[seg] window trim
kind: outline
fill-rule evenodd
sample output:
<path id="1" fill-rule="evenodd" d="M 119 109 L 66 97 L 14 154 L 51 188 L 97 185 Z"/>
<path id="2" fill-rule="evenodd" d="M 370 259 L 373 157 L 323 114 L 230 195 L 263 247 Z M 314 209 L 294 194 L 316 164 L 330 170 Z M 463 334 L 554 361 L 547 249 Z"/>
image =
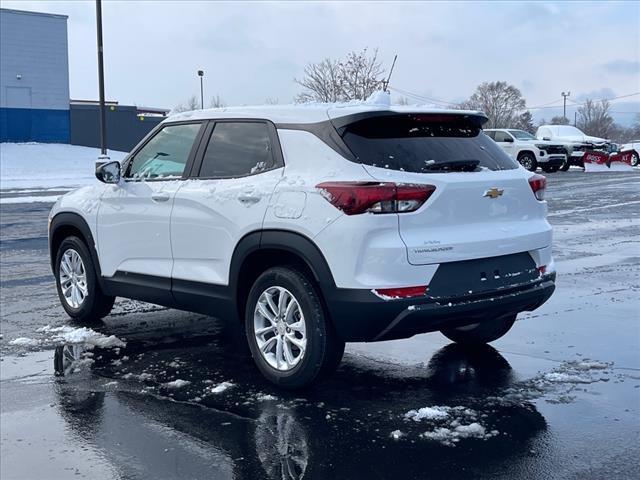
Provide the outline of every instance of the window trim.
<path id="1" fill-rule="evenodd" d="M 202 141 L 203 135 L 207 125 L 207 121 L 199 120 L 181 121 L 161 123 L 147 134 L 143 139 L 127 156 L 121 163 L 122 179 L 126 182 L 158 182 L 165 181 L 186 180 L 189 176 L 199 148 Z M 201 125 L 195 137 L 182 174 L 181 178 L 133 178 L 128 176 L 134 157 L 154 138 L 165 128 L 173 126 L 186 125 L 192 124 Z"/>
<path id="2" fill-rule="evenodd" d="M 231 179 L 238 178 L 244 178 L 261 174 L 284 167 L 285 164 L 275 124 L 269 120 L 256 118 L 219 118 L 214 119 L 210 119 L 201 139 L 199 148 L 190 172 L 188 178 L 203 180 Z M 216 176 L 200 176 L 206 150 L 217 123 L 259 123 L 266 124 L 271 148 L 271 154 L 273 161 L 273 166 L 266 170 L 254 173 L 248 173 L 244 175 Z"/>

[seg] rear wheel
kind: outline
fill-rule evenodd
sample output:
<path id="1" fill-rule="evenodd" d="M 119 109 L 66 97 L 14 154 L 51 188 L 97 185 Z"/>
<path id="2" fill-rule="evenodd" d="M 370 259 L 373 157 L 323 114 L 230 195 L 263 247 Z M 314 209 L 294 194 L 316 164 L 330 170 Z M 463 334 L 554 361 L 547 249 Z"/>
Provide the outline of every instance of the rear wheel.
<path id="1" fill-rule="evenodd" d="M 495 319 L 487 320 L 474 324 L 459 327 L 444 329 L 440 332 L 451 340 L 457 343 L 467 345 L 476 345 L 489 343 L 500 338 L 510 330 L 516 319 L 516 314 L 500 317 Z"/>
<path id="2" fill-rule="evenodd" d="M 521 165 L 526 169 L 530 171 L 535 172 L 537 168 L 537 162 L 535 157 L 532 153 L 526 152 L 519 155 L 518 160 Z"/>
<path id="3" fill-rule="evenodd" d="M 542 170 L 546 173 L 554 173 L 558 171 L 560 167 L 556 166 L 548 166 L 544 165 L 546 166 L 542 166 Z"/>
<path id="4" fill-rule="evenodd" d="M 638 153 L 634 151 L 632 154 L 631 161 L 631 165 L 634 166 L 638 166 L 639 164 L 639 157 Z"/>
<path id="5" fill-rule="evenodd" d="M 339 364 L 344 351 L 344 342 L 338 338 L 324 310 L 317 288 L 305 274 L 293 268 L 275 267 L 264 272 L 255 282 L 248 296 L 245 318 L 246 335 L 253 358 L 258 368 L 265 377 L 273 383 L 286 388 L 298 388 L 310 385 L 333 372 Z"/>
<path id="6" fill-rule="evenodd" d="M 74 236 L 64 239 L 58 249 L 55 265 L 55 275 L 58 294 L 63 308 L 71 318 L 80 322 L 89 322 L 98 320 L 109 314 L 113 305 L 115 297 L 104 295 L 98 283 L 95 269 L 92 262 L 90 254 L 85 244 L 80 238 Z"/>
<path id="7" fill-rule="evenodd" d="M 560 170 L 564 172 L 568 171 L 570 167 L 570 160 L 567 158 L 563 164 L 561 165 Z"/>

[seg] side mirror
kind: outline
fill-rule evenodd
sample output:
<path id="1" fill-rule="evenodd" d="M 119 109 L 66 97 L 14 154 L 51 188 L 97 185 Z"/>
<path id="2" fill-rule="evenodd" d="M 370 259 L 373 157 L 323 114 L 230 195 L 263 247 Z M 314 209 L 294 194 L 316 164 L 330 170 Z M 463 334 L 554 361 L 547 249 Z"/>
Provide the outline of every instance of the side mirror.
<path id="1" fill-rule="evenodd" d="M 104 183 L 111 184 L 116 184 L 120 182 L 121 174 L 121 170 L 120 163 L 116 161 L 109 161 L 111 162 L 104 163 L 96 167 L 95 175 L 98 180 Z"/>
<path id="2" fill-rule="evenodd" d="M 513 138 L 509 137 L 504 137 L 503 141 L 507 143 L 512 143 L 514 142 Z"/>
<path id="3" fill-rule="evenodd" d="M 541 140 L 546 141 L 551 141 L 551 138 L 549 137 L 543 137 L 543 139 Z"/>

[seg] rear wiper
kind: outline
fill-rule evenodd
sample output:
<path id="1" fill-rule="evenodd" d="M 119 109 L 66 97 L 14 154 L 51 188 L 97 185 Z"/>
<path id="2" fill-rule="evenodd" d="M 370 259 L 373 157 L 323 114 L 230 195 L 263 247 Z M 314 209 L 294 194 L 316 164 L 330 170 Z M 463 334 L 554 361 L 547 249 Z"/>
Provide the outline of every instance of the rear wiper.
<path id="1" fill-rule="evenodd" d="M 436 162 L 423 166 L 421 170 L 431 172 L 435 171 L 444 172 L 471 172 L 475 171 L 480 163 L 480 160 L 473 160 L 456 160 L 441 162 Z"/>

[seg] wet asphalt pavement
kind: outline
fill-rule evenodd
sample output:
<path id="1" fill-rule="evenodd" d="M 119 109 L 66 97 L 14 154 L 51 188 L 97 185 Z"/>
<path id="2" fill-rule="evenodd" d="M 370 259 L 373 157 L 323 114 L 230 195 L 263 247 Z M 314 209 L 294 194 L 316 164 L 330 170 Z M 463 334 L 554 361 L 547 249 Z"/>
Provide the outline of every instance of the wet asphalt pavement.
<path id="1" fill-rule="evenodd" d="M 1 479 L 114 478 L 300 479 L 475 478 L 640 478 L 640 172 L 591 174 L 574 171 L 548 175 L 550 219 L 555 228 L 554 250 L 558 273 L 557 289 L 551 300 L 537 311 L 522 314 L 510 333 L 490 346 L 472 350 L 461 348 L 436 333 L 376 344 L 349 344 L 341 367 L 330 380 L 304 392 L 284 392 L 268 384 L 255 369 L 235 329 L 217 319 L 119 299 L 112 314 L 94 330 L 126 340 L 126 347 L 87 350 L 81 345 L 63 345 L 40 327 L 70 324 L 58 302 L 47 254 L 46 221 L 50 203 L 2 204 L 0 244 L 0 347 Z M 409 411 L 438 406 L 437 413 L 421 420 Z M 482 435 L 467 435 L 456 426 L 476 423 Z M 35 340 L 31 346 L 10 345 L 19 336 Z M 166 384 L 177 379 L 188 382 L 178 389 Z"/>

